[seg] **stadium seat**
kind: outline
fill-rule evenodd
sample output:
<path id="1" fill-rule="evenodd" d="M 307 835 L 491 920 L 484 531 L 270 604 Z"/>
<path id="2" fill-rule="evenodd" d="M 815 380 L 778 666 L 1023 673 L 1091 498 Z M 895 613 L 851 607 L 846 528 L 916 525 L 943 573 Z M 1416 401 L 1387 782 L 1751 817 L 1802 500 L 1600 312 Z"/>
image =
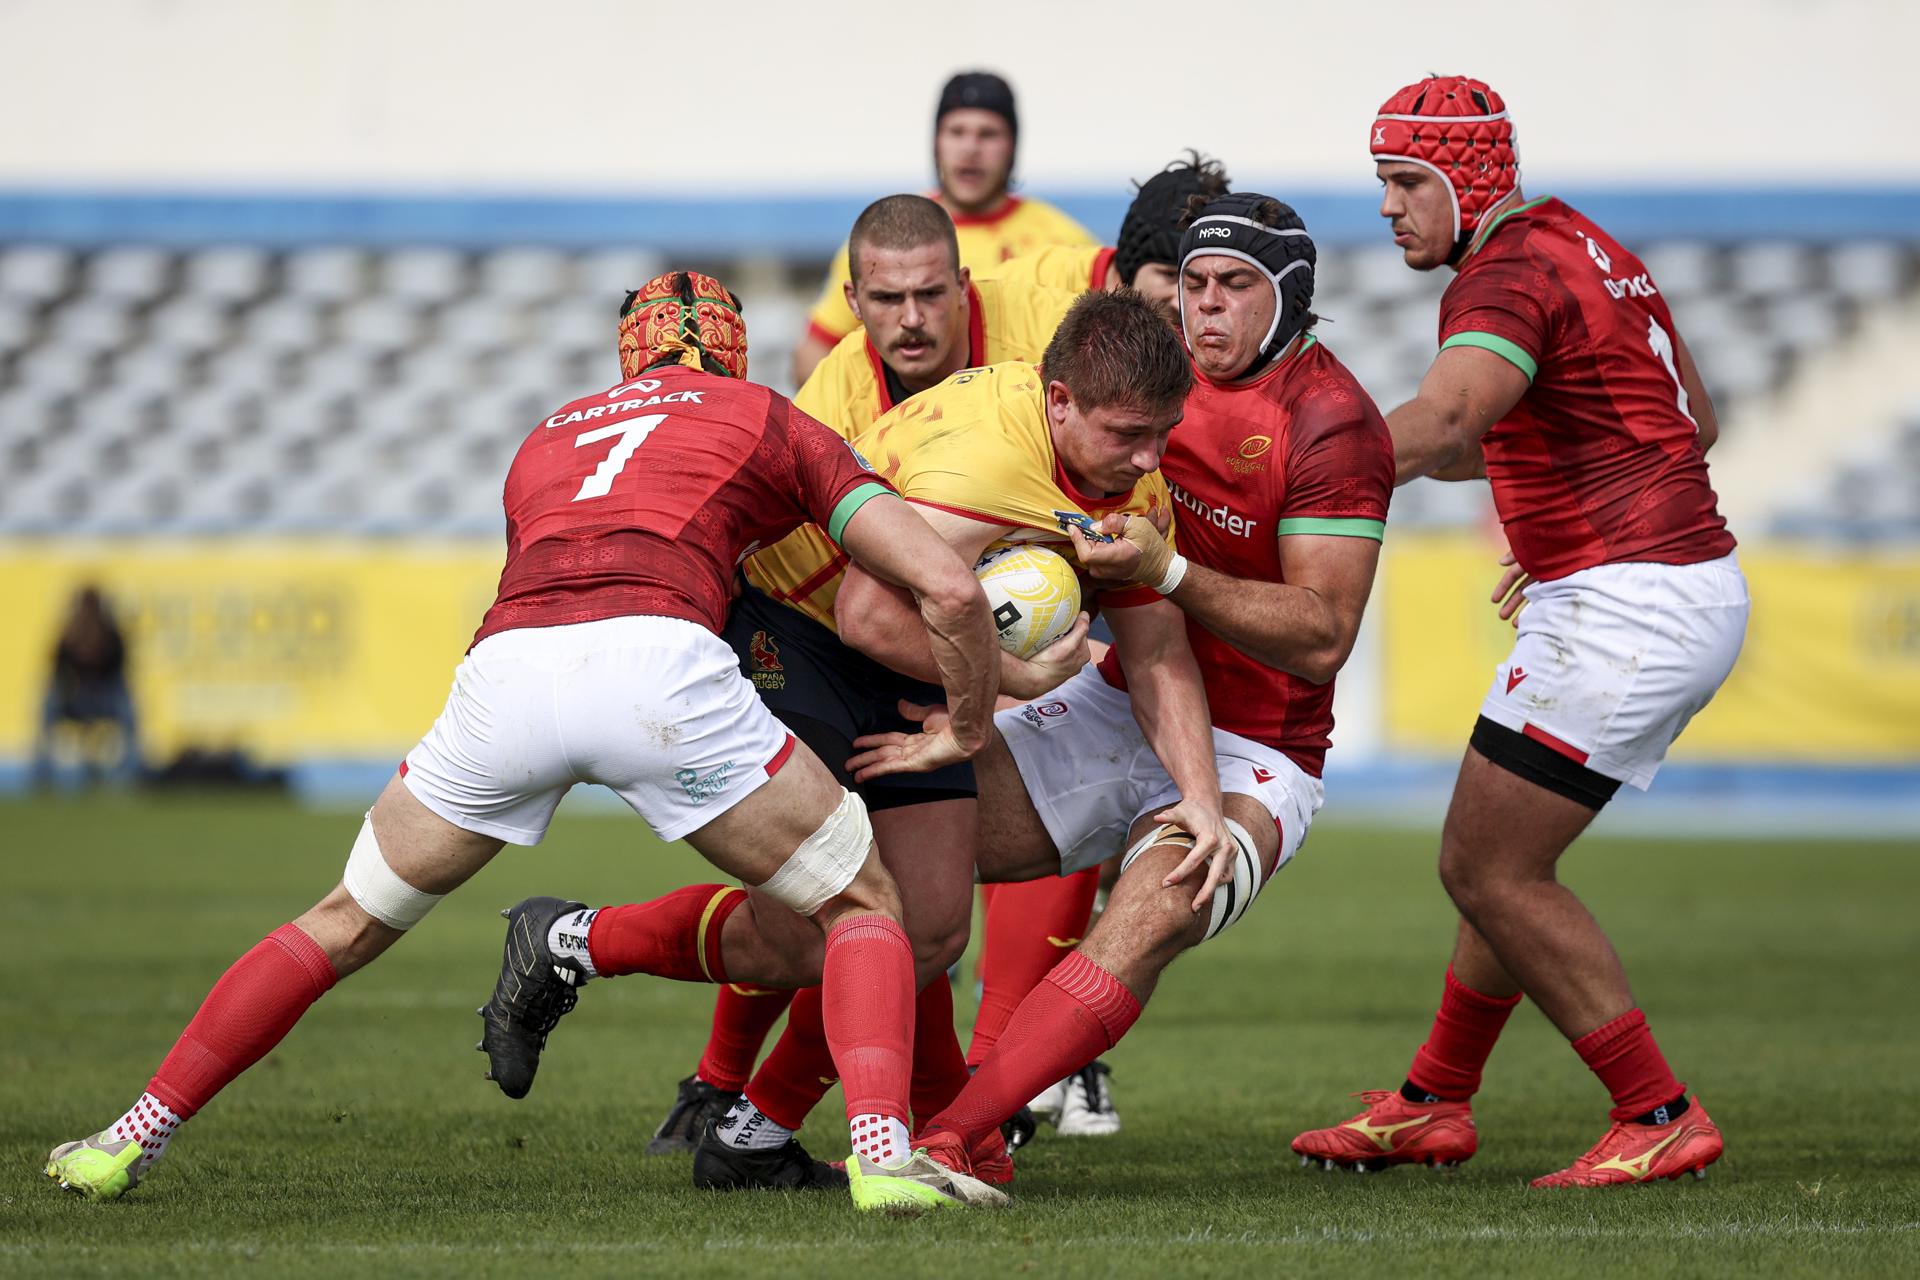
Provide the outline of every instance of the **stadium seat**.
<path id="1" fill-rule="evenodd" d="M 91 256 L 86 262 L 82 272 L 82 291 L 86 296 L 119 304 L 141 304 L 156 300 L 167 290 L 174 276 L 172 255 L 164 251 L 144 246 L 125 246 L 105 249 Z"/>
<path id="2" fill-rule="evenodd" d="M 58 298 L 68 291 L 75 273 L 75 256 L 67 249 L 51 246 L 15 245 L 0 249 L 0 297 L 38 303 Z"/>
<path id="3" fill-rule="evenodd" d="M 668 265 L 642 245 L 567 252 L 532 243 L 494 248 L 315 246 L 281 252 L 231 244 L 184 252 L 131 243 L 81 251 L 26 244 L 0 247 L 0 529 L 386 530 L 498 535 L 500 477 L 525 431 L 559 403 L 615 380 L 616 308 L 624 293 Z M 1743 402 L 1770 394 L 1860 330 L 1874 309 L 1907 302 L 1920 287 L 1920 257 L 1912 245 L 1890 241 L 1717 243 L 1681 239 L 1637 246 L 1671 305 L 1730 433 L 1740 430 Z M 1319 334 L 1388 410 L 1412 394 L 1434 353 L 1436 302 L 1451 273 L 1409 271 L 1392 245 L 1324 246 L 1319 269 Z M 1782 519 L 1831 509 L 1841 487 L 1878 521 L 1920 518 L 1920 414 L 1888 424 L 1876 453 L 1810 469 L 1806 490 Z M 818 265 L 759 259 L 714 265 L 747 299 L 754 375 L 783 390 L 788 353 L 803 330 Z M 1465 525 L 1487 518 L 1483 486 L 1415 484 L 1396 497 L 1395 521 Z M 88 475 L 110 453 L 147 480 L 86 489 Z"/>
<path id="4" fill-rule="evenodd" d="M 368 256 L 363 250 L 341 247 L 322 247 L 298 251 L 289 256 L 284 266 L 287 292 L 293 296 L 320 302 L 341 302 L 357 296 L 365 290 L 368 262 Z"/>
<path id="5" fill-rule="evenodd" d="M 262 296 L 270 287 L 271 258 L 263 251 L 255 248 L 234 246 L 207 250 L 189 255 L 183 267 L 181 285 L 185 294 L 224 304 L 242 304 Z"/>
<path id="6" fill-rule="evenodd" d="M 423 306 L 440 304 L 462 295 L 469 289 L 466 257 L 452 250 L 435 248 L 402 249 L 385 255 L 380 265 L 381 291 L 401 301 Z"/>

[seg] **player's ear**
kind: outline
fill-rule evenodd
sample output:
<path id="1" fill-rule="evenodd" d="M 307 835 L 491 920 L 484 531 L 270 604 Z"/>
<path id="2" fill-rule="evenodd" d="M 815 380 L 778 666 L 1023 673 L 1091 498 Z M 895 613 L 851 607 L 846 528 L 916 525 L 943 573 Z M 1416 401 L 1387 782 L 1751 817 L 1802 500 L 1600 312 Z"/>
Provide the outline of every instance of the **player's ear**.
<path id="1" fill-rule="evenodd" d="M 1073 409 L 1072 396 L 1065 383 L 1056 379 L 1048 381 L 1046 389 L 1046 400 L 1050 420 L 1056 424 L 1063 424 Z"/>
<path id="2" fill-rule="evenodd" d="M 963 295 L 970 285 L 971 278 L 970 269 L 964 265 L 960 265 L 957 271 L 957 280 Z"/>
<path id="3" fill-rule="evenodd" d="M 864 325 L 864 320 L 861 315 L 856 287 L 850 276 L 847 281 L 843 282 L 843 293 L 849 308 L 858 320 Z"/>

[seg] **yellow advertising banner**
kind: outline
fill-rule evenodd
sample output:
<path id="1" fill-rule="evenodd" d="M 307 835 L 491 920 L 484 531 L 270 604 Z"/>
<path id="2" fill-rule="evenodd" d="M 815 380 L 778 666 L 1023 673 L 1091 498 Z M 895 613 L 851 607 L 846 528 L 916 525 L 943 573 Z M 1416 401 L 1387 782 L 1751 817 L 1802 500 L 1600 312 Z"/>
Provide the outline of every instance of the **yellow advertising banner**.
<path id="1" fill-rule="evenodd" d="M 186 746 L 238 748 L 269 764 L 305 758 L 399 757 L 439 715 L 456 667 L 494 593 L 504 552 L 503 544 L 291 540 L 251 541 L 0 542 L 0 586 L 11 605 L 9 625 L 0 632 L 0 756 L 25 757 L 37 727 L 57 633 L 75 589 L 86 583 L 101 587 L 125 632 L 143 755 L 162 762 Z"/>
<path id="2" fill-rule="evenodd" d="M 1671 755 L 1675 760 L 1902 762 L 1920 761 L 1920 549 L 1827 549 L 1790 543 L 1748 543 L 1738 553 L 1754 602 L 1746 644 L 1729 680 L 1709 707 L 1692 721 Z M 1510 649 L 1513 633 L 1488 601 L 1498 577 L 1497 547 L 1480 534 L 1394 536 L 1390 529 L 1373 606 L 1381 637 L 1385 742 L 1390 750 L 1451 754 L 1462 748 L 1497 665 Z"/>
<path id="3" fill-rule="evenodd" d="M 493 595 L 503 551 L 499 544 L 296 540 L 233 541 L 0 542 L 0 589 L 13 608 L 0 637 L 0 759 L 27 757 L 39 719 L 56 634 L 74 590 L 88 582 L 104 589 L 126 632 L 144 756 L 162 762 L 186 746 L 244 749 L 261 762 L 399 756 L 426 730 L 442 706 L 453 672 Z M 1833 552 L 1776 542 L 1740 548 L 1756 604 L 1744 653 L 1722 694 L 1691 725 L 1673 754 L 1679 759 L 1888 763 L 1920 760 L 1920 550 Z M 1390 534 L 1369 622 L 1379 633 L 1377 667 L 1350 666 L 1342 681 L 1380 680 L 1381 743 L 1389 752 L 1456 754 L 1513 634 L 1486 600 L 1495 579 L 1494 547 L 1478 534 Z"/>

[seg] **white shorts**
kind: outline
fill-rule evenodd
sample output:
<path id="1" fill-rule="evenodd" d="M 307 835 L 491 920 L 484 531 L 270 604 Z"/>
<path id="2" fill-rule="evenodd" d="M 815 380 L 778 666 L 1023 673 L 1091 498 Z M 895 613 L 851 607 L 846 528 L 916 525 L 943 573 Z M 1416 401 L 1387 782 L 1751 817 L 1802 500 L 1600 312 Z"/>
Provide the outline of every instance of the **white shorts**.
<path id="1" fill-rule="evenodd" d="M 601 783 L 619 794 L 663 840 L 674 841 L 714 820 L 766 782 L 788 758 L 793 742 L 740 673 L 734 652 L 714 634 L 695 622 L 656 616 L 628 616 L 568 625 L 510 630 L 482 639 L 459 666 L 445 710 L 401 766 L 404 784 L 427 808 L 461 828 L 526 846 L 540 842 L 562 797 L 577 782 Z"/>
<path id="2" fill-rule="evenodd" d="M 999 712 L 994 719 L 1019 768 L 1026 791 L 1060 855 L 1061 875 L 1071 874 L 1125 851 L 1134 821 L 1180 800 L 1180 793 L 1140 731 L 1128 692 L 1112 687 L 1090 664 L 1045 698 Z M 1280 833 L 1277 871 L 1296 853 L 1324 799 L 1323 785 L 1278 750 L 1216 728 L 1213 733 L 1221 792 L 1249 795 L 1267 807 Z"/>
<path id="3" fill-rule="evenodd" d="M 1645 790 L 1657 772 L 1668 749 L 1694 714 L 1707 705 L 1730 671 L 1743 643 L 1751 599 L 1735 556 L 1683 566 L 1641 562 L 1604 565 L 1527 586 L 1514 649 L 1499 670 L 1480 710 L 1485 718 L 1537 740 L 1595 772 Z"/>

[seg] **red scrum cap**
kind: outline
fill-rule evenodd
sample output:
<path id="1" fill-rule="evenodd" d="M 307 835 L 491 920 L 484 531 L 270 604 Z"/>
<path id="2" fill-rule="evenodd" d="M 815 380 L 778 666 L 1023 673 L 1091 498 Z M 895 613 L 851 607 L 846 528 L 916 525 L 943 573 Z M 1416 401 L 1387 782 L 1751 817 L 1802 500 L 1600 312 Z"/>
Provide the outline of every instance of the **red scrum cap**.
<path id="1" fill-rule="evenodd" d="M 675 271 L 657 276 L 629 294 L 621 309 L 618 344 L 623 376 L 631 379 L 660 364 L 675 363 L 744 380 L 747 370 L 747 336 L 739 300 L 718 280 L 698 272 Z"/>
<path id="2" fill-rule="evenodd" d="M 1516 135 L 1502 98 L 1484 82 L 1464 76 L 1433 76 L 1399 90 L 1382 105 L 1372 126 L 1370 149 L 1374 159 L 1412 162 L 1432 171 L 1447 183 L 1452 200 L 1456 246 L 1463 246 L 1477 230 L 1487 210 L 1513 192 L 1520 182 Z"/>

